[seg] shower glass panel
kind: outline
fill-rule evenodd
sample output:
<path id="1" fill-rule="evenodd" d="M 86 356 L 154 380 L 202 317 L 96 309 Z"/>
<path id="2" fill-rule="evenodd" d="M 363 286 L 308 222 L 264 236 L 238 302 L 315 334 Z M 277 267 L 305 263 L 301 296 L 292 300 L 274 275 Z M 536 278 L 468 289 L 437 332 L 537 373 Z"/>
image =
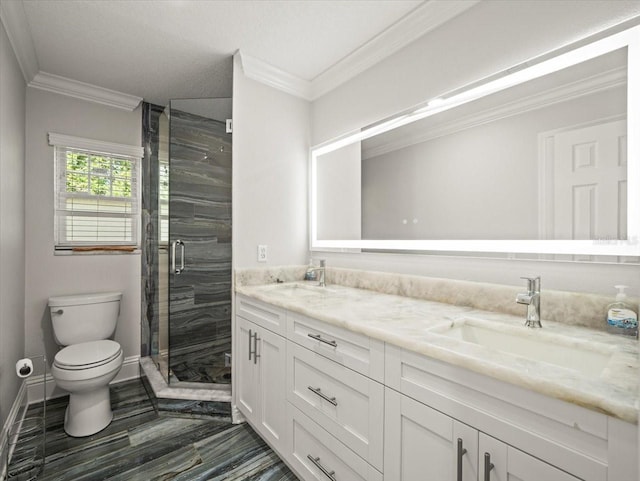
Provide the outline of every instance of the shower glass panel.
<path id="1" fill-rule="evenodd" d="M 170 385 L 184 383 L 229 384 L 231 380 L 231 161 L 232 135 L 227 130 L 227 119 L 231 119 L 231 99 L 182 99 L 172 101 L 159 120 L 158 231 L 159 272 L 158 289 L 159 305 L 158 366 Z"/>

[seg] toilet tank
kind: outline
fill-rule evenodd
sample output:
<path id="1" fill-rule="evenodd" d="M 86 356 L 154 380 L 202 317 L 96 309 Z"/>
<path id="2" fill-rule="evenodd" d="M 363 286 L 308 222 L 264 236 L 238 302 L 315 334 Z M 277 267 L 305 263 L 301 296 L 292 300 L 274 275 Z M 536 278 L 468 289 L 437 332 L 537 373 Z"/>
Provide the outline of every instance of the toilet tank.
<path id="1" fill-rule="evenodd" d="M 117 323 L 122 292 L 106 292 L 50 297 L 48 303 L 51 315 L 54 336 L 57 344 L 63 346 L 84 342 L 108 339 L 113 336 Z"/>

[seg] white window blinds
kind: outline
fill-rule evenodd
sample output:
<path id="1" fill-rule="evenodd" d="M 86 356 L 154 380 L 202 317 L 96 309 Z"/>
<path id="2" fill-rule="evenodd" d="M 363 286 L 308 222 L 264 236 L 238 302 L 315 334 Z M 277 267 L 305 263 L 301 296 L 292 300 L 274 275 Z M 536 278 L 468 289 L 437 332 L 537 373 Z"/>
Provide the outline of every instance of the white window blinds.
<path id="1" fill-rule="evenodd" d="M 76 246 L 137 246 L 139 242 L 140 202 L 139 195 L 139 167 L 142 148 L 105 143 L 55 134 L 50 134 L 49 138 L 55 149 L 55 249 L 67 249 Z"/>

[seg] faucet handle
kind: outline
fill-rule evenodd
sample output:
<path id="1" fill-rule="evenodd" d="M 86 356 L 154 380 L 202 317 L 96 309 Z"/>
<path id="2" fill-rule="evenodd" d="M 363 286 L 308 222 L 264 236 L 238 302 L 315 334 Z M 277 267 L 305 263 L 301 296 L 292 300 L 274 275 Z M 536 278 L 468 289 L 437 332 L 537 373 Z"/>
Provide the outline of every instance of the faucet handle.
<path id="1" fill-rule="evenodd" d="M 324 259 L 320 259 L 320 266 L 321 268 L 326 267 L 326 260 Z"/>
<path id="2" fill-rule="evenodd" d="M 540 291 L 540 280 L 541 280 L 540 276 L 536 276 L 538 277 L 521 277 L 521 279 L 529 281 L 527 283 L 527 285 L 528 291 L 533 292 Z"/>

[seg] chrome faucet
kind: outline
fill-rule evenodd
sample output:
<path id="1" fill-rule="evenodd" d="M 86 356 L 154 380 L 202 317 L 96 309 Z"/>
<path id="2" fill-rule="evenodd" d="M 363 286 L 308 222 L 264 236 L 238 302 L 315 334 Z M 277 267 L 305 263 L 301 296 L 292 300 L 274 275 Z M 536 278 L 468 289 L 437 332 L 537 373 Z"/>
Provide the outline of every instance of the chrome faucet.
<path id="1" fill-rule="evenodd" d="M 540 277 L 531 278 L 525 277 L 521 278 L 527 280 L 527 293 L 521 293 L 517 295 L 516 300 L 517 303 L 527 305 L 527 312 L 525 324 L 526 327 L 535 328 L 541 328 L 542 326 L 540 320 Z"/>
<path id="2" fill-rule="evenodd" d="M 318 274 L 318 286 L 321 287 L 325 287 L 325 278 L 326 260 L 322 259 L 318 262 L 320 262 L 320 266 L 318 267 L 314 267 L 307 269 L 307 273 L 313 272 L 317 272 Z"/>

